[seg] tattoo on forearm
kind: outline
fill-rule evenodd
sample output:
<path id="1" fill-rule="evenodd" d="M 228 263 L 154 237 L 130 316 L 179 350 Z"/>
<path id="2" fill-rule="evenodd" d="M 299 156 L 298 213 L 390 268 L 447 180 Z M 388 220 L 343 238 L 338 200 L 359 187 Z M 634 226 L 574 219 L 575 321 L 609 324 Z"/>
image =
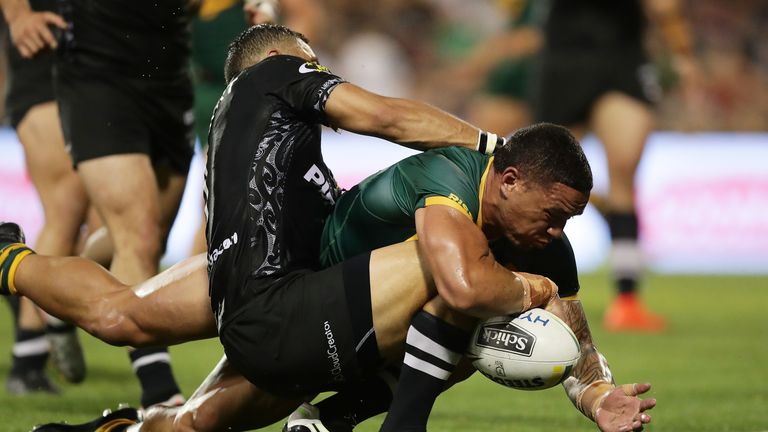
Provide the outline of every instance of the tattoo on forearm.
<path id="1" fill-rule="evenodd" d="M 581 411 L 590 416 L 585 410 L 589 407 L 582 406 L 581 401 L 585 393 L 591 385 L 603 383 L 613 385 L 614 381 L 607 360 L 602 356 L 594 345 L 585 315 L 580 301 L 564 301 L 565 321 L 571 328 L 581 344 L 581 356 L 570 376 L 562 383 L 570 399 Z"/>

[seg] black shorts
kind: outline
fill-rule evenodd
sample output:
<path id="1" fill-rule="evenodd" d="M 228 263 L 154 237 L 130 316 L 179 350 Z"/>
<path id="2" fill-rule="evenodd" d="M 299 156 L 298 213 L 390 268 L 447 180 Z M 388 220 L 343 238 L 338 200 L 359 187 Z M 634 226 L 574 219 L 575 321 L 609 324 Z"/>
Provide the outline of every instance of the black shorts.
<path id="1" fill-rule="evenodd" d="M 610 91 L 618 91 L 647 104 L 653 104 L 658 100 L 661 92 L 653 66 L 647 62 L 646 56 L 641 49 L 626 47 L 626 49 L 554 51 L 543 53 L 538 76 L 537 90 L 534 95 L 535 107 L 535 114 L 537 121 L 544 121 L 569 126 L 584 123 L 588 120 L 593 106 L 599 97 Z"/>
<path id="2" fill-rule="evenodd" d="M 64 135 L 75 164 L 91 159 L 118 154 L 140 153 L 148 155 L 155 165 L 168 165 L 177 172 L 186 173 L 193 155 L 195 138 L 194 133 L 193 95 L 189 77 L 182 76 L 171 79 L 152 79 L 121 76 L 108 72 L 99 73 L 87 70 L 74 62 L 66 64 L 58 63 L 54 82 L 59 105 Z"/>
<path id="3" fill-rule="evenodd" d="M 339 390 L 348 384 L 355 382 L 381 364 L 372 321 L 369 273 L 369 252 L 319 272 L 304 271 L 291 273 L 269 284 L 253 279 L 247 288 L 250 298 L 223 320 L 224 324 L 220 331 L 220 338 L 230 363 L 253 384 L 276 395 L 287 397 L 301 397 L 321 392 Z"/>
<path id="4" fill-rule="evenodd" d="M 44 103 L 55 101 L 53 87 L 53 70 L 55 54 L 51 49 L 45 49 L 39 52 L 31 59 L 23 59 L 13 43 L 9 41 L 8 46 L 8 67 L 9 77 L 5 103 L 11 126 L 15 129 L 32 107 Z M 34 11 L 56 11 L 56 0 L 35 0 L 30 3 Z"/>

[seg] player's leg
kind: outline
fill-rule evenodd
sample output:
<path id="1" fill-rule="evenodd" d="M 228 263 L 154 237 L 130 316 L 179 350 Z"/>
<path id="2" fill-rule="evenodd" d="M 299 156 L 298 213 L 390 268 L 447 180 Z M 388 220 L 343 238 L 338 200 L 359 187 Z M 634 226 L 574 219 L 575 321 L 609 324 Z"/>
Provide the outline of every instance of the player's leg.
<path id="1" fill-rule="evenodd" d="M 313 412 L 307 409 L 304 405 L 293 413 L 291 417 L 304 419 L 319 422 L 333 432 L 350 432 L 361 422 L 388 411 L 393 399 L 393 394 L 398 388 L 399 366 L 393 365 L 382 370 L 356 385 L 345 389 L 318 402 L 313 404 L 318 410 Z M 470 377 L 476 370 L 469 359 L 464 356 L 456 366 L 443 391 Z"/>
<path id="2" fill-rule="evenodd" d="M 45 221 L 38 236 L 35 248 L 41 254 L 57 256 L 68 256 L 74 254 L 74 247 L 88 204 L 85 190 L 79 177 L 72 167 L 72 162 L 65 149 L 63 136 L 59 124 L 58 109 L 54 101 L 33 106 L 17 127 L 17 133 L 25 149 L 25 156 L 28 172 L 41 200 Z"/>
<path id="3" fill-rule="evenodd" d="M 359 260 L 361 266 L 370 266 L 370 277 L 367 268 L 358 268 L 366 281 L 370 280 L 370 285 L 349 287 L 370 290 L 370 300 L 368 304 L 353 302 L 348 304 L 349 309 L 368 308 L 371 313 L 367 328 L 351 332 L 364 337 L 353 345 L 370 348 L 372 340 L 364 336 L 374 337 L 382 357 L 398 364 L 402 358 L 402 346 L 410 317 L 423 306 L 434 293 L 428 273 L 422 272 L 415 243 L 411 242 L 377 250 L 372 253 L 369 261 Z M 226 427 L 243 428 L 263 427 L 284 417 L 301 402 L 301 398 L 277 397 L 255 387 L 222 362 L 184 407 L 174 413 L 177 430 L 189 431 L 222 430 Z M 289 329 L 298 328 L 297 332 L 306 335 L 303 339 L 289 337 L 281 343 L 298 345 L 300 354 L 306 348 L 305 355 L 285 356 L 286 352 L 270 352 L 268 356 L 279 356 L 281 363 L 292 363 L 282 372 L 274 371 L 276 388 L 284 390 L 307 384 L 295 378 L 310 367 L 300 368 L 300 364 L 310 357 L 310 332 L 305 332 L 302 323 L 292 321 Z M 387 408 L 391 393 L 379 397 L 378 393 L 366 401 L 364 406 L 358 405 L 351 408 L 362 417 L 378 414 Z M 150 430 L 162 430 L 169 425 L 174 411 L 158 409 L 148 413 L 146 427 Z M 319 329 L 323 347 L 317 367 L 325 372 L 328 361 L 328 337 L 321 323 Z M 336 333 L 336 339 L 329 342 L 341 353 L 341 345 L 346 328 L 331 327 Z M 262 357 L 258 352 L 243 347 L 249 354 L 246 359 L 254 363 Z M 344 402 L 326 410 L 331 417 L 337 408 L 340 412 L 349 412 Z M 366 358 L 372 363 L 360 366 L 371 368 L 378 364 L 380 358 L 369 353 Z M 352 378 L 355 373 L 349 364 L 342 364 L 342 370 Z M 306 312 L 314 314 L 319 306 L 315 304 L 306 304 Z M 346 299 L 366 297 L 347 292 Z M 268 344 L 267 340 L 262 340 L 257 346 Z M 374 380 L 365 383 L 379 384 Z M 334 318 L 331 323 L 341 323 Z M 315 281 L 310 274 L 309 282 Z M 323 287 L 314 287 L 315 291 Z"/>
<path id="4" fill-rule="evenodd" d="M 413 378 L 417 384 L 414 392 L 398 393 L 398 398 L 412 409 L 416 409 L 428 416 L 434 397 L 425 406 L 419 399 L 419 395 L 425 395 L 428 400 L 434 386 L 438 394 L 445 386 L 445 381 L 466 347 L 468 332 L 458 329 L 455 324 L 467 325 L 465 321 L 455 318 L 450 312 L 438 309 L 442 300 L 435 300 L 436 292 L 428 269 L 423 268 L 416 243 L 408 242 L 376 250 L 371 252 L 364 279 L 350 275 L 359 274 L 360 257 L 343 262 L 346 303 L 350 315 L 349 332 L 340 330 L 339 320 L 328 320 L 326 337 L 333 342 L 333 351 L 339 352 L 341 374 L 354 378 L 356 368 L 364 372 L 362 376 L 366 381 L 363 386 L 370 395 L 364 399 L 355 394 L 355 386 L 344 387 L 339 398 L 322 404 L 320 412 L 321 419 L 328 419 L 334 428 L 351 427 L 356 422 L 387 409 L 393 393 L 387 379 L 381 375 L 371 375 L 382 363 L 401 364 L 405 345 L 406 356 L 414 360 L 407 364 L 415 370 L 415 374 L 440 374 L 436 384 L 419 376 L 400 379 L 400 385 Z M 356 364 L 344 362 L 347 352 L 347 334 L 351 335 Z M 361 294 L 361 289 L 368 289 L 370 296 L 367 300 Z M 327 359 L 321 358 L 318 363 L 335 365 Z M 370 307 L 371 315 L 366 318 L 363 312 Z M 393 430 L 406 430 L 392 424 Z M 421 310 L 428 302 L 427 312 Z M 309 333 L 316 325 L 303 332 Z M 375 344 L 371 344 L 371 337 L 375 338 Z M 426 391 L 424 385 L 431 386 Z M 325 294 L 331 295 L 332 289 Z"/>
<path id="5" fill-rule="evenodd" d="M 155 174 L 158 181 L 160 213 L 160 223 L 162 239 L 161 238 L 162 251 L 164 254 L 169 233 L 171 229 L 181 203 L 187 180 L 187 174 L 179 172 L 166 166 L 155 166 Z M 207 250 L 203 250 L 196 253 L 207 252 Z"/>
<path id="6" fill-rule="evenodd" d="M 135 284 L 154 276 L 157 272 L 165 236 L 159 186 L 150 160 L 147 155 L 134 153 L 99 157 L 79 163 L 78 170 L 83 180 L 90 198 L 104 220 L 113 240 L 114 254 L 110 270 L 120 280 L 127 284 Z M 132 365 L 142 387 L 142 405 L 148 406 L 167 400 L 180 392 L 171 371 L 170 358 L 165 348 L 143 348 L 128 352 Z"/>
<path id="7" fill-rule="evenodd" d="M 405 342 L 405 354 L 396 391 L 381 431 L 426 431 L 427 422 L 435 400 L 445 389 L 448 381 L 461 359 L 470 340 L 472 327 L 476 324 L 476 320 L 454 312 L 439 296 L 432 299 L 411 319 Z"/>
<path id="8" fill-rule="evenodd" d="M 636 294 L 639 280 L 645 267 L 643 258 L 638 241 L 638 221 L 635 203 L 635 177 L 646 141 L 654 126 L 653 112 L 648 104 L 619 92 L 612 92 L 604 95 L 595 103 L 591 117 L 591 126 L 605 148 L 610 180 L 610 189 L 606 202 L 606 215 L 612 238 L 611 259 L 615 282 L 618 288 L 619 296 L 606 312 L 605 325 L 610 331 L 633 330 L 658 331 L 664 328 L 664 321 L 648 311 L 640 304 Z"/>
<path id="9" fill-rule="evenodd" d="M 230 366 L 224 357 L 184 405 L 179 407 L 154 406 L 142 413 L 134 408 L 124 408 L 99 417 L 92 421 L 79 425 L 68 425 L 64 423 L 49 423 L 33 430 L 37 432 L 94 431 L 116 430 L 136 432 L 140 431 L 159 432 L 199 432 L 236 431 L 258 429 L 273 424 L 286 417 L 293 409 L 301 404 L 301 399 L 285 399 L 274 396 L 260 390 L 251 384 Z M 110 428 L 118 425 L 119 429 Z"/>
<path id="10" fill-rule="evenodd" d="M 17 134 L 25 149 L 27 170 L 40 198 L 44 214 L 44 223 L 36 241 L 35 248 L 39 254 L 54 256 L 68 256 L 73 254 L 75 245 L 85 214 L 88 202 L 82 182 L 72 167 L 72 160 L 66 152 L 59 119 L 58 108 L 55 102 L 51 101 L 32 106 L 17 127 Z M 81 382 L 85 376 L 85 364 L 82 349 L 77 338 L 76 327 L 71 324 L 51 317 L 47 322 L 47 332 L 56 366 L 69 382 Z"/>
<path id="11" fill-rule="evenodd" d="M 134 153 L 107 156 L 86 160 L 78 164 L 78 171 L 85 184 L 88 194 L 108 229 L 112 238 L 114 249 L 114 254 L 110 271 L 120 280 L 127 284 L 134 284 L 145 280 L 157 273 L 162 241 L 160 196 L 154 171 L 148 155 Z M 126 173 L 119 176 L 115 173 Z"/>
<path id="12" fill-rule="evenodd" d="M 135 430 L 159 432 L 172 430 L 180 432 L 199 432 L 227 430 L 247 430 L 263 428 L 279 421 L 284 418 L 301 403 L 302 399 L 287 399 L 274 396 L 259 389 L 249 382 L 229 365 L 225 356 L 201 385 L 183 406 L 175 409 L 161 408 L 150 409 L 146 414 L 144 423 Z"/>
<path id="13" fill-rule="evenodd" d="M 396 410 L 395 417 L 387 416 L 388 424 L 383 427 L 394 430 L 409 430 L 415 425 L 426 421 L 435 398 L 447 385 L 446 381 L 459 361 L 468 342 L 469 332 L 475 321 L 456 313 L 436 294 L 428 268 L 422 266 L 419 259 L 416 242 L 408 242 L 372 251 L 370 261 L 370 287 L 373 325 L 380 356 L 389 364 L 401 366 L 405 349 L 405 374 L 401 375 L 392 408 Z M 386 369 L 367 376 L 361 385 L 348 387 L 338 394 L 319 403 L 320 419 L 335 430 L 351 430 L 357 423 L 389 409 L 397 373 Z"/>
<path id="14" fill-rule="evenodd" d="M 12 297 L 7 299 L 12 312 L 12 316 L 14 323 L 14 343 L 12 349 L 12 362 L 6 381 L 6 389 L 9 394 L 16 395 L 23 395 L 34 392 L 58 393 L 58 390 L 49 379 L 46 372 L 46 366 L 49 355 L 49 343 L 46 337 L 44 324 L 37 313 L 35 305 L 29 299 Z"/>
<path id="15" fill-rule="evenodd" d="M 187 259 L 154 277 L 133 287 L 125 285 L 98 264 L 78 257 L 48 257 L 25 253 L 28 249 L 21 244 L 18 237 L 11 239 L 10 233 L 15 224 L 1 224 L 0 229 L 0 292 L 27 296 L 49 313 L 74 323 L 105 342 L 116 345 L 149 346 L 177 343 L 216 336 L 216 330 L 210 306 L 205 255 L 200 255 Z"/>
<path id="16" fill-rule="evenodd" d="M 389 361 L 399 363 L 402 358 L 403 344 L 408 327 L 409 318 L 433 296 L 435 292 L 428 272 L 421 268 L 415 242 L 409 242 L 381 249 L 373 252 L 370 259 L 370 275 L 364 278 L 370 280 L 370 308 L 372 312 L 373 332 L 361 331 L 355 333 L 375 336 L 381 355 Z M 179 410 L 153 410 L 149 413 L 146 426 L 152 430 L 164 430 L 174 421 L 179 430 L 221 430 L 225 427 L 262 427 L 283 417 L 300 403 L 300 399 L 281 398 L 270 395 L 250 384 L 222 362 L 185 406 Z M 366 406 L 354 406 L 354 410 L 363 419 L 386 410 L 391 392 L 375 400 L 366 402 Z M 155 295 L 151 288 L 156 286 L 148 282 L 147 290 L 135 289 L 141 295 Z M 289 372 L 282 381 L 286 387 L 290 387 L 295 374 Z M 26 282 L 17 276 L 17 288 L 23 292 Z M 344 413 L 350 410 L 342 404 L 336 404 L 336 409 Z M 302 346 L 308 345 L 306 340 L 292 340 Z M 24 259 L 19 271 L 24 271 L 24 264 L 35 256 Z M 378 363 L 378 359 L 372 357 L 370 367 Z M 323 351 L 322 361 L 326 361 L 326 347 Z M 333 408 L 327 408 L 328 415 L 333 416 Z M 355 303 L 349 305 L 350 309 L 362 305 Z M 204 270 L 204 262 L 201 257 L 200 265 Z M 366 340 L 361 340 L 358 346 L 364 345 Z M 320 331 L 324 341 L 328 337 Z M 165 312 L 151 311 L 156 314 Z M 373 387 L 365 386 L 369 391 Z"/>
<path id="17" fill-rule="evenodd" d="M 82 233 L 77 251 L 79 256 L 89 259 L 98 263 L 104 267 L 110 268 L 114 249 L 109 231 L 102 223 L 97 211 L 92 207 L 88 210 L 87 223 L 87 231 Z"/>

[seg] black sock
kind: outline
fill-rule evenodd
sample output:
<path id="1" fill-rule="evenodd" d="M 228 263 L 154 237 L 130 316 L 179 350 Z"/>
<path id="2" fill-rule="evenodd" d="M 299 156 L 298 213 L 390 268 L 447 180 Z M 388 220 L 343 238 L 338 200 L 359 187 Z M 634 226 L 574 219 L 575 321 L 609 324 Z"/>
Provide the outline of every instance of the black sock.
<path id="1" fill-rule="evenodd" d="M 375 376 L 347 388 L 315 404 L 320 413 L 320 419 L 324 426 L 332 432 L 350 432 L 360 423 L 372 417 L 387 411 L 392 401 L 392 386 L 396 384 L 397 376 L 390 372 L 385 370 Z M 386 374 L 390 377 L 385 378 Z"/>
<path id="2" fill-rule="evenodd" d="M 11 310 L 13 317 L 14 328 L 17 326 L 18 318 L 20 311 L 20 297 L 16 296 L 5 296 L 3 297 L 8 304 Z"/>
<path id="3" fill-rule="evenodd" d="M 611 212 L 606 216 L 610 231 L 612 243 L 611 252 L 611 258 L 612 272 L 618 293 L 631 293 L 636 291 L 639 279 L 645 266 L 638 240 L 639 227 L 637 215 L 633 212 Z"/>
<path id="4" fill-rule="evenodd" d="M 64 333 L 76 331 L 77 327 L 74 325 L 68 322 L 60 320 L 52 316 L 47 322 L 46 327 L 46 333 Z"/>
<path id="5" fill-rule="evenodd" d="M 166 347 L 161 348 L 142 348 L 129 352 L 129 356 L 131 360 L 134 371 L 140 382 L 142 388 L 141 405 L 147 407 L 166 401 L 176 394 L 181 393 L 173 375 L 170 363 L 170 356 Z"/>
<path id="6" fill-rule="evenodd" d="M 32 330 L 22 329 L 17 327 L 15 334 L 16 340 L 13 349 L 11 372 L 13 374 L 21 374 L 31 370 L 43 370 L 46 366 L 49 355 L 49 344 L 45 334 L 44 330 Z"/>
<path id="7" fill-rule="evenodd" d="M 435 400 L 444 389 L 447 381 L 465 351 L 470 337 L 470 333 L 441 320 L 427 312 L 421 311 L 415 315 L 411 322 L 406 341 L 406 354 L 395 394 L 387 416 L 381 428 L 381 432 L 424 432 Z"/>

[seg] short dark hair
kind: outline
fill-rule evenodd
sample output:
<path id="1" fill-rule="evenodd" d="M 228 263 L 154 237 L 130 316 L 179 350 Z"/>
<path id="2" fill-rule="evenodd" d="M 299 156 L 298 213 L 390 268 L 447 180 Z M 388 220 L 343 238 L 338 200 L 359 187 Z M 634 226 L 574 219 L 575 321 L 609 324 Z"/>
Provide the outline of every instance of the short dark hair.
<path id="1" fill-rule="evenodd" d="M 506 144 L 495 151 L 494 168 L 496 172 L 501 172 L 508 167 L 513 166 L 517 168 L 530 179 L 539 184 L 548 185 L 555 183 L 561 183 L 585 194 L 589 194 L 593 186 L 592 172 L 587 159 L 579 143 L 566 128 L 550 123 L 538 123 L 515 131 L 509 136 Z"/>
<path id="2" fill-rule="evenodd" d="M 298 39 L 308 43 L 308 39 L 303 35 L 284 26 L 272 24 L 260 24 L 248 28 L 241 33 L 230 43 L 224 69 L 225 80 L 228 83 L 236 76 L 245 69 L 255 64 L 266 54 L 266 50 L 283 43 L 294 41 Z"/>

